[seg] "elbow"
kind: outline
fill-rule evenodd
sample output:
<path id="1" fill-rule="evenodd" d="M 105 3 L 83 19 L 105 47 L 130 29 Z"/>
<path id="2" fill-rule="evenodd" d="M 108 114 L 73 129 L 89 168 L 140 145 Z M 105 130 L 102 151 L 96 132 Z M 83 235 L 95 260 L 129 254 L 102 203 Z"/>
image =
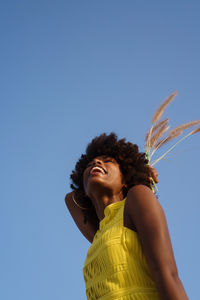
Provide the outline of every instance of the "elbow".
<path id="1" fill-rule="evenodd" d="M 64 199 L 66 205 L 68 206 L 68 203 L 71 202 L 72 194 L 72 192 L 71 192 L 67 194 L 66 195 Z"/>
<path id="2" fill-rule="evenodd" d="M 66 206 L 69 206 L 67 205 L 68 203 L 68 194 L 67 194 L 64 199 Z"/>

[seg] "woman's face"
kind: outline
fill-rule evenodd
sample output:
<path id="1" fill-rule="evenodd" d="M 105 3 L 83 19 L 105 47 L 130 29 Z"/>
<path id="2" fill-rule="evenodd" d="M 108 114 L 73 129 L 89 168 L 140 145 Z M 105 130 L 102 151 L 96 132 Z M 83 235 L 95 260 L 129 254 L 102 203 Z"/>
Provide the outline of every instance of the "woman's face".
<path id="1" fill-rule="evenodd" d="M 122 174 L 119 165 L 114 158 L 106 156 L 98 156 L 89 163 L 86 168 L 83 175 L 83 181 L 85 192 L 87 196 L 91 197 L 94 192 L 106 192 L 111 195 L 116 195 L 121 192 L 123 185 L 124 187 Z"/>

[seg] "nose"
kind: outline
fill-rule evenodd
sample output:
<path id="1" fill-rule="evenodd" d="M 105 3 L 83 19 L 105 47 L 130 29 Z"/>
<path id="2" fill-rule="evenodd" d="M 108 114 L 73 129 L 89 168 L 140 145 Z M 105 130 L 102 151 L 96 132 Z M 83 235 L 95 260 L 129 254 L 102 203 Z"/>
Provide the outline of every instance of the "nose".
<path id="1" fill-rule="evenodd" d="M 99 157 L 95 157 L 97 158 L 94 158 L 88 166 L 89 168 L 90 166 L 90 171 L 93 167 L 98 166 L 99 166 L 105 171 L 103 172 L 107 173 L 107 171 L 104 165 L 104 161 L 103 157 L 102 159 Z"/>
<path id="2" fill-rule="evenodd" d="M 95 158 L 95 160 L 94 158 L 92 164 L 95 165 L 93 164 L 97 164 L 101 165 L 102 164 L 102 160 L 98 158 Z"/>

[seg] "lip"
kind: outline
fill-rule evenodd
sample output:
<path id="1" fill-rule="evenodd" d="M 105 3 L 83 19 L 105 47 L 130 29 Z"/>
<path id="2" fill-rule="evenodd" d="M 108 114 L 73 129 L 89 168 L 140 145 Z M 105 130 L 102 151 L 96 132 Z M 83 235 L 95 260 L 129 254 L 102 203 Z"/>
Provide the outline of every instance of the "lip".
<path id="1" fill-rule="evenodd" d="M 93 166 L 90 171 L 90 175 L 98 174 L 99 173 L 103 175 L 105 175 L 107 173 L 105 169 L 101 166 L 96 166 L 98 165 L 94 166 Z"/>

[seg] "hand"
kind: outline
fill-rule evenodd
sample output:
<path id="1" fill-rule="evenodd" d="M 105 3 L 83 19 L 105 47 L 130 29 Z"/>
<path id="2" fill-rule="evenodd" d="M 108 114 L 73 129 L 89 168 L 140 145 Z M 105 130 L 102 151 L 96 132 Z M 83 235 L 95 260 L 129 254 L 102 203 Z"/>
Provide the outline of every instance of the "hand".
<path id="1" fill-rule="evenodd" d="M 150 174 L 149 179 L 151 182 L 152 180 L 153 179 L 155 183 L 158 183 L 159 182 L 158 177 L 158 173 L 155 168 L 151 167 L 153 166 L 148 165 L 149 169 L 149 176 Z"/>

